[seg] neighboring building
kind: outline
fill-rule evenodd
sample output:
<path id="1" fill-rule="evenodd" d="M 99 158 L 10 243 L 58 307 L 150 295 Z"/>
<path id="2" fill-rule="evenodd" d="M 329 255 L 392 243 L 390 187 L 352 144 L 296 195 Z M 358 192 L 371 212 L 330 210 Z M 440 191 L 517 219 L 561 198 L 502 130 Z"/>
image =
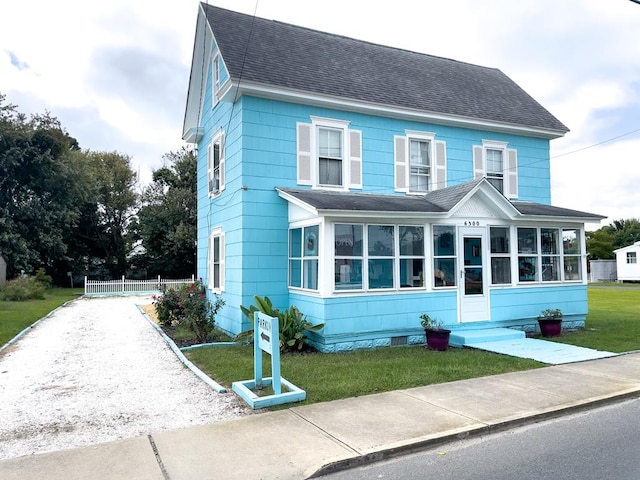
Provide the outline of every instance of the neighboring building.
<path id="1" fill-rule="evenodd" d="M 318 349 L 329 351 L 390 344 L 425 342 L 418 315 L 426 311 L 456 330 L 509 326 L 532 331 L 542 308 L 561 308 L 567 326 L 583 326 L 587 310 L 587 282 L 584 225 L 605 217 L 550 205 L 550 140 L 565 135 L 566 127 L 499 70 L 355 40 L 201 4 L 198 12 L 183 139 L 198 146 L 198 272 L 212 292 L 221 294 L 227 304 L 217 317 L 217 325 L 233 335 L 250 328 L 239 307 L 252 305 L 254 295 L 269 296 L 277 307 L 297 306 L 311 322 L 326 325 L 312 340 Z"/>
<path id="2" fill-rule="evenodd" d="M 617 280 L 617 273 L 616 260 L 590 260 L 589 265 L 590 269 L 589 278 L 591 282 L 613 282 Z"/>
<path id="3" fill-rule="evenodd" d="M 631 245 L 615 250 L 616 257 L 617 279 L 622 282 L 627 281 L 640 281 L 640 240 Z"/>

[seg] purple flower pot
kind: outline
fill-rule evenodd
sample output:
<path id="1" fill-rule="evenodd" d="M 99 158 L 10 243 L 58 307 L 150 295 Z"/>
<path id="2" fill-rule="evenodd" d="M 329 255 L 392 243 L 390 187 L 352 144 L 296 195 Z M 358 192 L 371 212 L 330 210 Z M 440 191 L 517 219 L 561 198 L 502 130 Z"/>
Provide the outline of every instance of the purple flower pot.
<path id="1" fill-rule="evenodd" d="M 446 350 L 449 344 L 449 339 L 451 331 L 446 329 L 431 329 L 425 328 L 425 331 L 427 347 L 428 348 L 433 350 L 442 351 Z"/>
<path id="2" fill-rule="evenodd" d="M 562 328 L 562 319 L 550 319 L 546 320 L 538 319 L 538 321 L 541 333 L 544 337 L 555 337 L 560 336 Z"/>

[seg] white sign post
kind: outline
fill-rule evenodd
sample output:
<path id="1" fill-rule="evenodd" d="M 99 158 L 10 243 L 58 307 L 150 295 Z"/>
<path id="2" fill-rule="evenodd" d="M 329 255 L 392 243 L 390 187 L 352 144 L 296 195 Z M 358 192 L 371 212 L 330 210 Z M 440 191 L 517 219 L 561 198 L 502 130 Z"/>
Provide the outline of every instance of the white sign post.
<path id="1" fill-rule="evenodd" d="M 254 317 L 254 380 L 232 382 L 232 389 L 246 401 L 253 409 L 257 409 L 284 403 L 303 401 L 307 393 L 281 377 L 280 361 L 279 323 L 277 318 L 268 316 L 260 312 L 255 312 Z M 272 376 L 263 378 L 263 367 L 262 354 L 263 350 L 271 356 Z M 259 391 L 271 385 L 274 391 L 273 395 L 263 396 L 257 395 L 254 390 Z M 282 385 L 286 387 L 287 391 L 282 393 Z"/>

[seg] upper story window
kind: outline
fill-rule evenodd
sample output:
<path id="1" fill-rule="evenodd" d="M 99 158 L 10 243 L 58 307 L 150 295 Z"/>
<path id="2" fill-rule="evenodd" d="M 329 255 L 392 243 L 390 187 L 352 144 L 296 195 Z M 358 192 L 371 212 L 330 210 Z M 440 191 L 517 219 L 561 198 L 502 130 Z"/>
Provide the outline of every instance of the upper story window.
<path id="1" fill-rule="evenodd" d="M 629 264 L 635 264 L 637 263 L 637 259 L 636 252 L 627 252 L 626 257 L 626 263 Z"/>
<path id="2" fill-rule="evenodd" d="M 213 58 L 212 63 L 212 73 L 211 77 L 212 85 L 212 103 L 214 107 L 219 101 L 220 83 L 220 56 L 216 54 Z"/>
<path id="3" fill-rule="evenodd" d="M 435 140 L 435 134 L 426 132 L 406 131 L 406 136 L 394 136 L 394 190 L 409 193 L 423 193 L 440 188 L 446 187 L 446 142 Z"/>
<path id="4" fill-rule="evenodd" d="M 318 145 L 318 184 L 322 186 L 326 186 L 343 187 L 343 130 L 334 128 L 318 127 L 317 133 Z"/>
<path id="5" fill-rule="evenodd" d="M 208 147 L 207 159 L 208 163 L 208 190 L 209 196 L 214 196 L 219 194 L 225 187 L 225 143 L 224 145 L 225 135 L 220 129 L 212 136 L 212 140 Z"/>
<path id="6" fill-rule="evenodd" d="M 517 150 L 507 148 L 507 142 L 489 141 L 485 140 L 481 146 L 477 145 L 473 147 L 474 178 L 485 177 L 499 191 L 508 198 L 518 198 L 518 190 Z"/>
<path id="7" fill-rule="evenodd" d="M 413 192 L 426 192 L 430 190 L 431 170 L 431 140 L 426 140 L 409 138 L 409 190 Z"/>
<path id="8" fill-rule="evenodd" d="M 322 188 L 346 190 L 350 188 L 362 189 L 362 136 L 361 131 L 349 129 L 349 121 L 311 117 L 312 123 L 297 123 L 297 183 L 301 185 L 310 185 L 317 188 Z"/>

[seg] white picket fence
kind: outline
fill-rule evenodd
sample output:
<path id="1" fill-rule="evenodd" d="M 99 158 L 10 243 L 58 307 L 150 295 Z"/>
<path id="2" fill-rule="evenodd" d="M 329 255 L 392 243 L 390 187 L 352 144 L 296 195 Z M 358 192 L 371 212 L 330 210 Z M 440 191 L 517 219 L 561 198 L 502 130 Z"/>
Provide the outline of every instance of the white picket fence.
<path id="1" fill-rule="evenodd" d="M 160 292 L 163 286 L 178 288 L 183 285 L 192 284 L 196 278 L 192 275 L 191 279 L 163 279 L 158 275 L 157 279 L 137 280 L 126 279 L 124 275 L 121 280 L 110 280 L 106 281 L 96 280 L 90 280 L 85 276 L 84 289 L 85 295 L 103 295 L 126 294 L 134 294 L 155 293 Z"/>

